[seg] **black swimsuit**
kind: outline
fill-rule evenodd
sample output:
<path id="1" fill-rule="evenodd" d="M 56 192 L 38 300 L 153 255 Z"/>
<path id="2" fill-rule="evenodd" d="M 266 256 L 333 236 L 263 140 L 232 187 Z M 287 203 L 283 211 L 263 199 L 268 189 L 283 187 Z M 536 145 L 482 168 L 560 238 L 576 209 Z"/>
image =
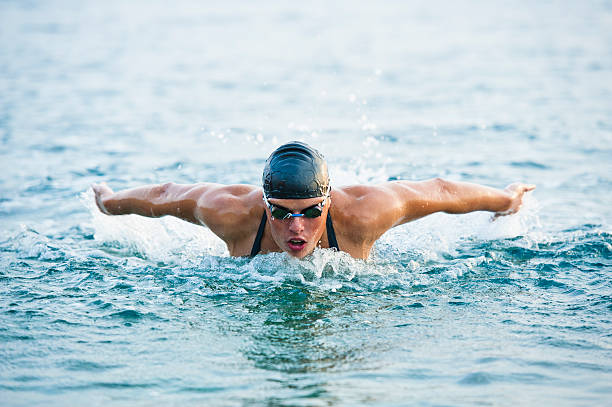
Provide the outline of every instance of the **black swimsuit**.
<path id="1" fill-rule="evenodd" d="M 258 230 L 250 255 L 251 258 L 258 254 L 261 249 L 261 241 L 263 237 L 265 226 L 267 220 L 267 216 L 265 211 L 264 211 Z M 326 222 L 328 240 L 330 248 L 334 248 L 339 251 L 339 247 L 337 241 L 330 214 L 328 211 Z"/>

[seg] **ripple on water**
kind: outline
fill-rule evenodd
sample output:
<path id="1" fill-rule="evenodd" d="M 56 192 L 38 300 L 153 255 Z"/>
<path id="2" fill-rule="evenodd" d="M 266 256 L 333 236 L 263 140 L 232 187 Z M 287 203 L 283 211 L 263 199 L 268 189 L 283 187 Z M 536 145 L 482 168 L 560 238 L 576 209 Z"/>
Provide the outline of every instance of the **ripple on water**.
<path id="1" fill-rule="evenodd" d="M 486 372 L 474 372 L 468 374 L 459 380 L 459 385 L 472 386 L 476 386 L 487 385 L 491 383 L 495 380 L 493 375 Z"/>
<path id="2" fill-rule="evenodd" d="M 123 320 L 127 322 L 136 322 L 146 318 L 147 315 L 139 311 L 135 310 L 127 309 L 129 310 L 124 310 L 108 314 L 107 317 L 113 319 L 118 319 Z"/>
<path id="3" fill-rule="evenodd" d="M 79 359 L 68 359 L 62 362 L 58 365 L 69 371 L 96 372 L 105 371 L 125 367 L 125 365 L 119 364 L 112 364 L 102 363 L 91 361 Z"/>
<path id="4" fill-rule="evenodd" d="M 542 288 L 546 289 L 551 288 L 567 288 L 567 287 L 564 283 L 557 281 L 549 279 L 542 278 L 538 278 L 536 281 L 536 286 Z"/>

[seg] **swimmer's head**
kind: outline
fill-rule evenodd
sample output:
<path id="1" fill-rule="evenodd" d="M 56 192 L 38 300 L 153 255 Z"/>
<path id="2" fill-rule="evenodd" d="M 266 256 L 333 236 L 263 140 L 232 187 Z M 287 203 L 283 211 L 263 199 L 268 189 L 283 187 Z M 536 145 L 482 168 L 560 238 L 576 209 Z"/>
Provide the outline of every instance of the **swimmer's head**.
<path id="1" fill-rule="evenodd" d="M 297 141 L 292 141 L 277 148 L 267 160 L 263 173 L 263 187 L 265 196 L 269 198 L 286 199 L 303 199 L 327 196 L 330 189 L 330 185 L 326 161 L 320 153 L 305 143 Z"/>

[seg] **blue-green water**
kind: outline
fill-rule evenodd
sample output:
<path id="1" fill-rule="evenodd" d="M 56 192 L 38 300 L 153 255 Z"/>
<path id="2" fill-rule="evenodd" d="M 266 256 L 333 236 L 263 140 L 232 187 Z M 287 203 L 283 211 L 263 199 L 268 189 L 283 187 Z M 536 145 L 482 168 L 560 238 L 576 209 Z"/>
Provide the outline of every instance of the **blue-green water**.
<path id="1" fill-rule="evenodd" d="M 612 169 L 612 4 L 606 1 L 490 2 L 313 2 L 302 4 L 267 2 L 152 2 L 0 1 L 0 406 L 122 405 L 307 406 L 476 405 L 609 405 L 612 398 L 612 217 L 610 213 Z M 300 262 L 278 253 L 249 260 L 229 258 L 223 245 L 208 230 L 170 218 L 106 217 L 94 210 L 89 184 L 106 180 L 115 189 L 168 181 L 259 184 L 264 160 L 277 144 L 294 138 L 308 141 L 327 155 L 334 185 L 442 177 L 502 187 L 516 179 L 537 184 L 520 214 L 490 222 L 490 214 L 436 215 L 392 230 L 379 241 L 367 263 L 323 250 Z"/>

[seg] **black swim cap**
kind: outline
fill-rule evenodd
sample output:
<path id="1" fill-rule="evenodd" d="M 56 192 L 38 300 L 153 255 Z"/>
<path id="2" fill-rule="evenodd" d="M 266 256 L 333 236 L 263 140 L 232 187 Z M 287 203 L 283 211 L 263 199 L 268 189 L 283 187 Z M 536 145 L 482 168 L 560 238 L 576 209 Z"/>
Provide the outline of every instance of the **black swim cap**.
<path id="1" fill-rule="evenodd" d="M 263 173 L 263 188 L 266 197 L 282 199 L 301 199 L 319 197 L 328 195 L 330 189 L 327 165 L 324 158 L 319 152 L 303 142 L 293 141 L 278 147 L 267 160 Z"/>

